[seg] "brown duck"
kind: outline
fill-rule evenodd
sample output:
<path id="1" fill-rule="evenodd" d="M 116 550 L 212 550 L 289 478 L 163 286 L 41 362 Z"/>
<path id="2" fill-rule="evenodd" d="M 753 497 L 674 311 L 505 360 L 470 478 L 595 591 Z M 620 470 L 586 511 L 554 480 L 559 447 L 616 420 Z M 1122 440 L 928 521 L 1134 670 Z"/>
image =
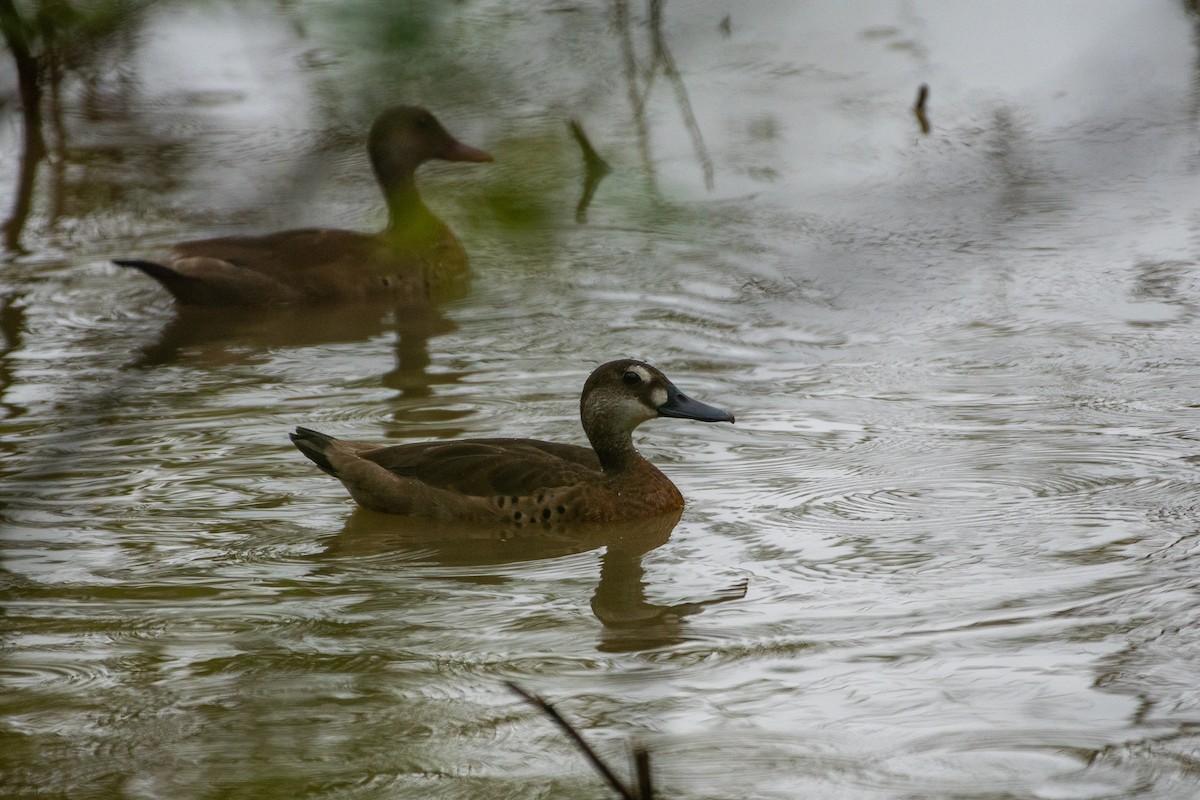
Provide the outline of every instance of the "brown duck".
<path id="1" fill-rule="evenodd" d="M 158 281 L 183 305 L 226 306 L 317 303 L 383 299 L 412 303 L 430 300 L 466 275 L 468 257 L 456 237 L 422 202 L 414 181 L 414 171 L 427 160 L 491 162 L 490 154 L 462 143 L 449 134 L 428 110 L 411 106 L 397 106 L 382 113 L 373 123 L 368 138 L 369 159 L 386 199 L 389 214 L 387 229 L 375 234 L 323 228 L 296 229 L 260 236 L 215 238 L 174 244 L 169 256 L 161 261 L 117 260 L 118 265 L 137 268 Z"/>
<path id="2" fill-rule="evenodd" d="M 631 432 L 641 423 L 656 417 L 676 417 L 709 422 L 734 422 L 733 414 L 684 396 L 657 368 L 637 360 L 618 360 L 599 366 L 585 382 L 580 403 L 581 422 L 592 448 L 524 439 L 477 439 L 384 446 L 339 440 L 303 427 L 290 435 L 294 444 L 321 469 L 339 479 L 362 507 L 387 513 L 476 522 L 555 523 L 564 521 L 607 522 L 635 519 L 682 509 L 685 500 L 673 483 L 634 449 Z"/>

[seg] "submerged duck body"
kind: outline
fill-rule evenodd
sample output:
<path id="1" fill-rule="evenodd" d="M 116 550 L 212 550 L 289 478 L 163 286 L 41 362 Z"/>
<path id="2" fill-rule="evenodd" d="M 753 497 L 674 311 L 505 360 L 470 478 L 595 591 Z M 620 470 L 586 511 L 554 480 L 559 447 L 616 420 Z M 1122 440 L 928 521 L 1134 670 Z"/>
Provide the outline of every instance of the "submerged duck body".
<path id="1" fill-rule="evenodd" d="M 385 446 L 339 440 L 303 427 L 290 436 L 294 444 L 321 469 L 339 479 L 361 507 L 387 513 L 476 522 L 548 523 L 569 522 L 610 522 L 642 518 L 681 509 L 685 501 L 675 485 L 632 446 L 632 431 L 644 421 L 658 417 L 675 417 L 710 422 L 734 422 L 733 414 L 685 397 L 659 370 L 639 360 L 617 360 L 598 367 L 585 382 L 580 405 L 582 423 L 592 448 L 526 439 L 478 439 Z"/>
<path id="2" fill-rule="evenodd" d="M 462 143 L 449 134 L 431 113 L 420 107 L 398 106 L 383 112 L 373 123 L 368 139 L 369 159 L 387 201 L 389 220 L 386 230 L 375 234 L 324 228 L 295 229 L 261 236 L 226 237 L 184 242 L 172 247 L 169 256 L 161 260 L 116 260 L 118 265 L 139 269 L 162 284 L 180 304 L 211 306 L 277 305 L 387 299 L 408 304 L 435 299 L 466 277 L 468 262 L 465 250 L 447 226 L 426 208 L 416 188 L 414 174 L 419 165 L 431 159 L 473 162 L 492 161 L 490 154 Z"/>

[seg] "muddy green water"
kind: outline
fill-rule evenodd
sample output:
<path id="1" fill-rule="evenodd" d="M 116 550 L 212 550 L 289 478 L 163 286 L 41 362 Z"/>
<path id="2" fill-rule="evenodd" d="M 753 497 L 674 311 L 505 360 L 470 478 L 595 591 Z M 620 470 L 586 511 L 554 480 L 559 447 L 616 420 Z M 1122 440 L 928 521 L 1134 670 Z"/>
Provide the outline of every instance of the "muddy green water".
<path id="1" fill-rule="evenodd" d="M 603 798 L 612 796 L 556 728 L 503 688 L 508 680 L 547 696 L 619 768 L 632 741 L 649 748 L 662 798 L 1194 798 L 1200 791 L 1200 391 L 1200 23 L 1183 2 L 812 3 L 671 1 L 660 24 L 681 84 L 658 71 L 640 117 L 633 112 L 625 53 L 635 60 L 636 93 L 653 58 L 645 7 L 630 6 L 628 51 L 619 4 L 466 2 L 405 20 L 376 3 L 190 3 L 158 5 L 107 63 L 93 96 L 75 83 L 66 216 L 49 228 L 43 198 L 25 241 L 31 252 L 3 265 L 0 364 L 0 795 L 16 798 Z M 286 441 L 297 423 L 348 438 L 397 442 L 461 436 L 521 436 L 579 442 L 578 389 L 596 363 L 627 355 L 655 362 L 687 393 L 736 412 L 735 427 L 659 419 L 638 431 L 638 446 L 679 484 L 689 504 L 675 529 L 627 530 L 548 541 L 453 537 L 364 513 Z M 153 282 L 106 264 L 178 239 L 314 224 L 370 229 L 383 219 L 360 143 L 370 116 L 395 101 L 428 104 L 459 138 L 495 153 L 494 165 L 430 165 L 420 174 L 426 201 L 458 231 L 477 276 L 469 295 L 427 315 L 292 312 L 181 320 Z M 574 116 L 613 167 L 580 224 L 574 217 L 583 166 L 564 123 Z M 18 132 L 9 108 L 0 160 L 7 209 Z M 931 134 L 922 135 L 910 110 L 920 83 L 929 83 Z M 679 618 L 672 606 L 738 594 L 747 593 Z M 681 85 L 703 141 L 688 130 Z"/>

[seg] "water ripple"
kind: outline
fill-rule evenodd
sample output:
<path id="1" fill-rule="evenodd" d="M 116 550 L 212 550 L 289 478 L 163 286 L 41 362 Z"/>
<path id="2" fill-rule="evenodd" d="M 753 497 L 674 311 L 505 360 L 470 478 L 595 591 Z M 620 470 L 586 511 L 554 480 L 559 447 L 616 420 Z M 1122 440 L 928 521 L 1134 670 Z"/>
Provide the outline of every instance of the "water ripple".
<path id="1" fill-rule="evenodd" d="M 379 62 L 360 48 L 324 53 L 333 20 L 303 27 L 306 9 L 189 9 L 152 16 L 129 69 L 148 71 L 72 135 L 69 210 L 53 228 L 32 220 L 29 254 L 10 259 L 0 312 L 0 533 L 5 625 L 5 794 L 312 797 L 596 795 L 605 791 L 556 729 L 502 688 L 509 679 L 549 697 L 608 755 L 645 742 L 664 792 L 682 797 L 1190 796 L 1196 713 L 1198 436 L 1194 125 L 1186 106 L 1195 48 L 1175 9 L 1146 5 L 1114 36 L 1110 13 L 977 11 L 1010 50 L 990 50 L 948 13 L 819 12 L 801 4 L 735 12 L 726 38 L 715 27 L 727 10 L 706 4 L 662 19 L 717 172 L 712 194 L 697 185 L 690 140 L 661 85 L 647 98 L 644 141 L 629 124 L 619 42 L 605 10 L 582 3 L 569 14 L 472 5 L 421 30 L 475 46 L 428 49 L 451 129 L 497 153 L 494 166 L 422 168 L 422 191 L 470 250 L 475 279 L 469 295 L 425 314 L 295 309 L 199 317 L 180 314 L 154 282 L 106 263 L 180 239 L 314 223 L 368 229 L 381 214 L 360 139 L 370 97 L 333 112 L 290 84 L 300 63 L 319 85 L 378 86 Z M 658 419 L 637 430 L 636 445 L 681 487 L 688 505 L 675 529 L 633 542 L 569 533 L 524 540 L 508 531 L 412 530 L 365 514 L 286 440 L 295 424 L 380 444 L 468 436 L 523 436 L 582 443 L 577 394 L 595 364 L 628 355 L 658 363 L 683 391 L 736 413 L 735 426 Z M 562 132 L 563 111 L 585 107 L 591 137 L 614 166 L 582 225 L 572 220 L 578 154 Z M 890 85 L 918 62 L 933 66 L 934 131 L 918 137 Z M 495 113 L 473 114 L 485 76 L 505 74 L 516 58 L 533 83 L 507 85 Z M 1127 76 L 1093 59 L 1118 45 L 1156 67 Z M 946 59 L 967 42 L 974 59 Z"/>

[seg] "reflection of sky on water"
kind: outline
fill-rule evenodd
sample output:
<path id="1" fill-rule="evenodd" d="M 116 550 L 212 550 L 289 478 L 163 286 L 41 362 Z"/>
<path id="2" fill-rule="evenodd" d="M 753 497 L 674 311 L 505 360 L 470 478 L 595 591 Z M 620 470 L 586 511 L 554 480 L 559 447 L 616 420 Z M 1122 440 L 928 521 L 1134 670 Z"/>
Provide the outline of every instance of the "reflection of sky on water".
<path id="1" fill-rule="evenodd" d="M 636 735 L 652 747 L 659 784 L 682 796 L 1192 796 L 1197 636 L 1194 568 L 1197 236 L 1196 26 L 1178 3 L 830 4 L 666 4 L 663 28 L 716 171 L 708 192 L 674 90 L 659 74 L 646 104 L 645 147 L 657 180 L 647 181 L 611 4 L 547 10 L 474 3 L 428 19 L 432 48 L 394 53 L 348 45 L 355 28 L 326 4 L 274 7 L 181 4 L 150 12 L 136 54 L 137 89 L 127 111 L 78 126 L 77 218 L 60 231 L 30 233 L 44 248 L 10 266 L 1 365 L 7 507 L 1 554 L 12 583 L 12 744 L 40 788 L 183 797 L 206 791 L 275 796 L 428 796 L 430 784 L 482 797 L 550 786 L 585 796 L 594 780 L 552 729 L 497 688 L 510 678 L 553 700 L 596 741 Z M 384 549 L 335 484 L 290 449 L 283 434 L 297 423 L 372 442 L 472 435 L 579 440 L 577 389 L 595 362 L 632 354 L 661 364 L 681 388 L 736 411 L 739 424 L 718 429 L 659 420 L 638 430 L 638 445 L 682 487 L 690 506 L 670 536 L 630 558 L 602 545 L 527 555 L 501 541 L 495 561 L 437 546 Z M 471 250 L 477 276 L 471 295 L 424 320 L 266 315 L 187 328 L 152 285 L 101 263 L 154 244 L 216 232 L 322 223 L 369 230 L 383 215 L 361 148 L 362 127 L 381 104 L 425 102 L 463 139 L 497 154 L 487 167 L 423 169 L 422 192 Z M 614 172 L 600 185 L 583 226 L 574 220 L 583 167 L 565 120 L 577 117 Z M 747 595 L 677 620 L 656 616 L 737 587 L 748 577 Z M 919 83 L 929 83 L 931 134 L 921 137 L 911 111 Z M 650 63 L 643 5 L 629 5 L 638 64 Z M 94 774 L 96 751 L 115 754 L 108 778 Z"/>

